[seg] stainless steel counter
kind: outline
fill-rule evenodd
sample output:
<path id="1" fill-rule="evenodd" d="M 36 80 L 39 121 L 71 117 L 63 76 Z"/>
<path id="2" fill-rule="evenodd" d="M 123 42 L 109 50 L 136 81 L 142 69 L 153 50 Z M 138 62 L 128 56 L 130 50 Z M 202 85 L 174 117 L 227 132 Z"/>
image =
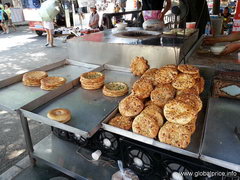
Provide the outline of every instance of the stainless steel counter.
<path id="1" fill-rule="evenodd" d="M 147 59 L 151 67 L 160 67 L 167 64 L 178 64 L 181 59 L 186 55 L 192 46 L 196 42 L 198 35 L 198 31 L 189 37 L 177 36 L 161 35 L 161 33 L 157 32 L 144 31 L 138 28 L 128 28 L 124 31 L 116 31 L 116 29 L 107 30 L 102 32 L 95 33 L 84 36 L 75 38 L 68 41 L 68 48 L 69 58 L 78 61 L 100 64 L 110 64 L 123 67 L 129 67 L 131 60 L 137 56 L 142 56 Z M 150 33 L 154 36 L 147 36 L 139 37 L 135 36 L 131 37 L 124 37 L 118 34 L 124 32 L 125 32 L 135 31 L 139 32 Z"/>
<path id="2" fill-rule="evenodd" d="M 82 88 L 79 84 L 79 77 L 73 81 L 71 86 L 65 86 L 63 91 L 59 90 L 61 89 L 55 91 L 57 95 L 55 96 L 45 96 L 41 97 L 36 101 L 30 103 L 21 109 L 24 115 L 27 117 L 46 124 L 80 135 L 86 138 L 92 136 L 101 126 L 101 122 L 118 106 L 119 102 L 123 97 L 119 97 L 115 98 L 109 97 L 104 96 L 102 92 L 102 88 L 97 90 L 86 90 Z M 137 77 L 132 75 L 129 70 L 122 71 L 123 69 L 119 69 L 112 66 L 105 66 L 94 70 L 97 71 L 101 71 L 106 76 L 105 82 L 111 82 L 115 81 L 120 82 L 125 82 L 129 87 L 131 89 L 132 84 L 136 81 Z M 47 118 L 47 113 L 51 110 L 56 108 L 65 108 L 71 110 L 72 117 L 70 121 L 64 124 L 52 120 Z"/>
<path id="3" fill-rule="evenodd" d="M 188 54 L 186 59 L 186 63 L 203 66 L 216 69 L 219 70 L 235 70 L 240 71 L 240 53 L 234 53 L 227 55 L 215 55 L 210 52 L 210 46 L 207 46 L 203 45 L 203 40 L 205 36 L 203 35 L 194 46 Z M 199 52 L 199 49 L 202 48 L 209 51 L 208 53 L 203 53 Z M 221 43 L 221 45 L 225 45 L 229 43 Z"/>
<path id="4" fill-rule="evenodd" d="M 209 102 L 208 112 L 206 118 L 206 125 L 203 143 L 202 146 L 201 154 L 200 158 L 205 161 L 239 172 L 240 172 L 240 140 L 234 132 L 235 127 L 240 127 L 240 110 L 239 112 L 240 105 L 240 101 L 231 99 L 223 98 L 211 98 Z"/>
<path id="5" fill-rule="evenodd" d="M 41 89 L 39 88 L 41 87 L 32 87 L 24 86 L 22 82 L 22 78 L 23 74 L 21 74 L 7 79 L 0 82 L 0 107 L 1 107 L 9 111 L 14 111 L 19 109 L 30 102 L 35 100 L 40 97 L 52 93 L 52 91 L 45 91 Z M 90 71 L 100 66 L 77 62 L 69 60 L 64 60 L 59 62 L 47 65 L 43 67 L 34 70 L 38 70 L 47 71 L 49 76 L 59 76 L 64 77 L 67 79 L 67 83 L 71 82 L 72 81 L 78 77 L 80 77 L 80 74 Z"/>

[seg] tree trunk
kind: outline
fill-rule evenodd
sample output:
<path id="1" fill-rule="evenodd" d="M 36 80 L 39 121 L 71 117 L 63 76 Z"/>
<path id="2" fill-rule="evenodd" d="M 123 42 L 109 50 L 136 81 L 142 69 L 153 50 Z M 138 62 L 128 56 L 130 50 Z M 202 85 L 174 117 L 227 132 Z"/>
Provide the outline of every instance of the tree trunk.
<path id="1" fill-rule="evenodd" d="M 220 0 L 214 0 L 213 3 L 213 14 L 215 15 L 219 15 L 220 11 Z"/>

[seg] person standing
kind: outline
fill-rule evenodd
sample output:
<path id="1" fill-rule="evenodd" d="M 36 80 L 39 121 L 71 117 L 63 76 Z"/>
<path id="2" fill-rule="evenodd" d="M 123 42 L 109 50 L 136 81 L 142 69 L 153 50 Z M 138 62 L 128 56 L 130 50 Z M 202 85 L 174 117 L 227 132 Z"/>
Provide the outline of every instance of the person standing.
<path id="1" fill-rule="evenodd" d="M 53 36 L 54 24 L 54 20 L 59 12 L 60 11 L 59 6 L 59 1 L 57 0 L 48 0 L 43 3 L 42 4 L 40 10 L 39 10 L 41 18 L 42 18 L 43 26 L 47 34 L 47 44 L 46 42 L 45 46 L 56 47 L 53 44 Z"/>
<path id="2" fill-rule="evenodd" d="M 9 32 L 8 24 L 9 22 L 8 16 L 4 9 L 3 9 L 0 7 L 2 17 L 1 18 L 1 24 L 0 24 L 2 28 L 3 32 L 2 34 L 8 34 Z"/>
<path id="3" fill-rule="evenodd" d="M 171 7 L 171 0 L 147 0 L 142 0 L 142 4 L 143 4 L 142 8 L 144 17 L 145 20 L 154 18 L 152 17 L 148 17 L 147 19 L 145 18 L 147 15 L 146 16 L 144 15 L 150 11 L 155 11 L 157 13 L 157 17 L 154 17 L 162 21 L 164 20 L 164 17 L 167 12 Z M 165 1 L 166 1 L 167 4 L 165 8 L 163 8 L 164 4 Z"/>
<path id="4" fill-rule="evenodd" d="M 11 3 L 5 3 L 4 6 L 4 10 L 7 14 L 8 16 L 8 18 L 9 28 L 10 26 L 13 27 L 14 31 L 16 31 L 16 28 L 12 21 L 11 13 L 10 4 Z"/>
<path id="5" fill-rule="evenodd" d="M 90 9 L 92 13 L 90 16 L 89 25 L 90 28 L 94 29 L 99 28 L 99 14 L 97 12 L 96 6 L 92 6 L 91 8 L 90 6 Z"/>

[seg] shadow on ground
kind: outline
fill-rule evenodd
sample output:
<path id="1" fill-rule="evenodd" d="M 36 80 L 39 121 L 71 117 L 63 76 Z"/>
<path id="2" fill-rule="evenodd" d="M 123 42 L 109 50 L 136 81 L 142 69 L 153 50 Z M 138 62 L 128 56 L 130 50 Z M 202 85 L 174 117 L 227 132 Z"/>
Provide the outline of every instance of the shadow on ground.
<path id="1" fill-rule="evenodd" d="M 67 58 L 67 52 L 66 45 L 60 40 L 55 40 L 55 45 L 58 47 L 52 48 L 47 48 L 44 46 L 45 42 L 45 36 L 39 37 L 36 34 L 29 31 L 27 27 L 18 27 L 17 31 L 6 35 L 0 35 L 0 80 L 2 80 L 38 67 L 58 61 L 62 60 Z M 0 163 L 0 174 L 15 164 L 27 155 L 24 139 L 23 132 L 21 126 L 19 117 L 15 114 L 11 114 L 7 112 L 0 109 Z M 49 126 L 43 125 L 31 120 L 29 122 L 33 143 L 35 144 L 48 135 L 51 131 Z"/>

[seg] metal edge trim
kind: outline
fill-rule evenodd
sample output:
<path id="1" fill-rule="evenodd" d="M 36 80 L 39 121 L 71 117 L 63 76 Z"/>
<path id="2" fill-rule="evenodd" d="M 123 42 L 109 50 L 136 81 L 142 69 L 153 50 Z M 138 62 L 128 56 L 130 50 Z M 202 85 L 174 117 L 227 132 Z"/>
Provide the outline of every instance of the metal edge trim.
<path id="1" fill-rule="evenodd" d="M 30 112 L 26 110 L 20 109 L 20 110 L 24 116 L 24 117 L 29 118 L 42 123 L 55 127 L 66 130 L 67 131 L 74 133 L 74 134 L 78 134 L 86 138 L 88 137 L 88 133 L 79 129 L 76 128 L 68 125 L 66 124 L 60 123 L 56 121 L 50 119 L 43 116 L 41 116 L 37 114 Z"/>
<path id="2" fill-rule="evenodd" d="M 203 40 L 206 36 L 204 35 L 202 35 L 199 40 L 198 40 L 187 54 L 185 58 L 187 62 L 188 60 L 189 59 L 191 55 L 194 55 L 192 54 L 196 51 L 197 47 L 199 47 L 201 44 Z"/>
<path id="3" fill-rule="evenodd" d="M 209 97 L 208 100 L 207 106 L 205 114 L 204 122 L 203 127 L 202 137 L 200 147 L 200 154 L 199 158 L 201 158 L 203 149 L 204 142 L 206 134 L 207 124 L 208 119 L 208 115 L 210 107 L 210 101 L 213 101 L 211 99 L 213 98 Z"/>
<path id="4" fill-rule="evenodd" d="M 213 158 L 208 156 L 203 155 L 199 158 L 202 160 L 206 162 L 207 162 L 220 166 L 224 168 L 227 168 L 234 171 L 240 172 L 240 165 L 232 163 L 230 163 L 226 161 L 221 160 Z"/>
<path id="5" fill-rule="evenodd" d="M 1 104 L 0 105 L 1 110 L 7 111 L 11 113 L 18 113 L 16 112 L 17 110 L 18 109 L 13 109 Z"/>

